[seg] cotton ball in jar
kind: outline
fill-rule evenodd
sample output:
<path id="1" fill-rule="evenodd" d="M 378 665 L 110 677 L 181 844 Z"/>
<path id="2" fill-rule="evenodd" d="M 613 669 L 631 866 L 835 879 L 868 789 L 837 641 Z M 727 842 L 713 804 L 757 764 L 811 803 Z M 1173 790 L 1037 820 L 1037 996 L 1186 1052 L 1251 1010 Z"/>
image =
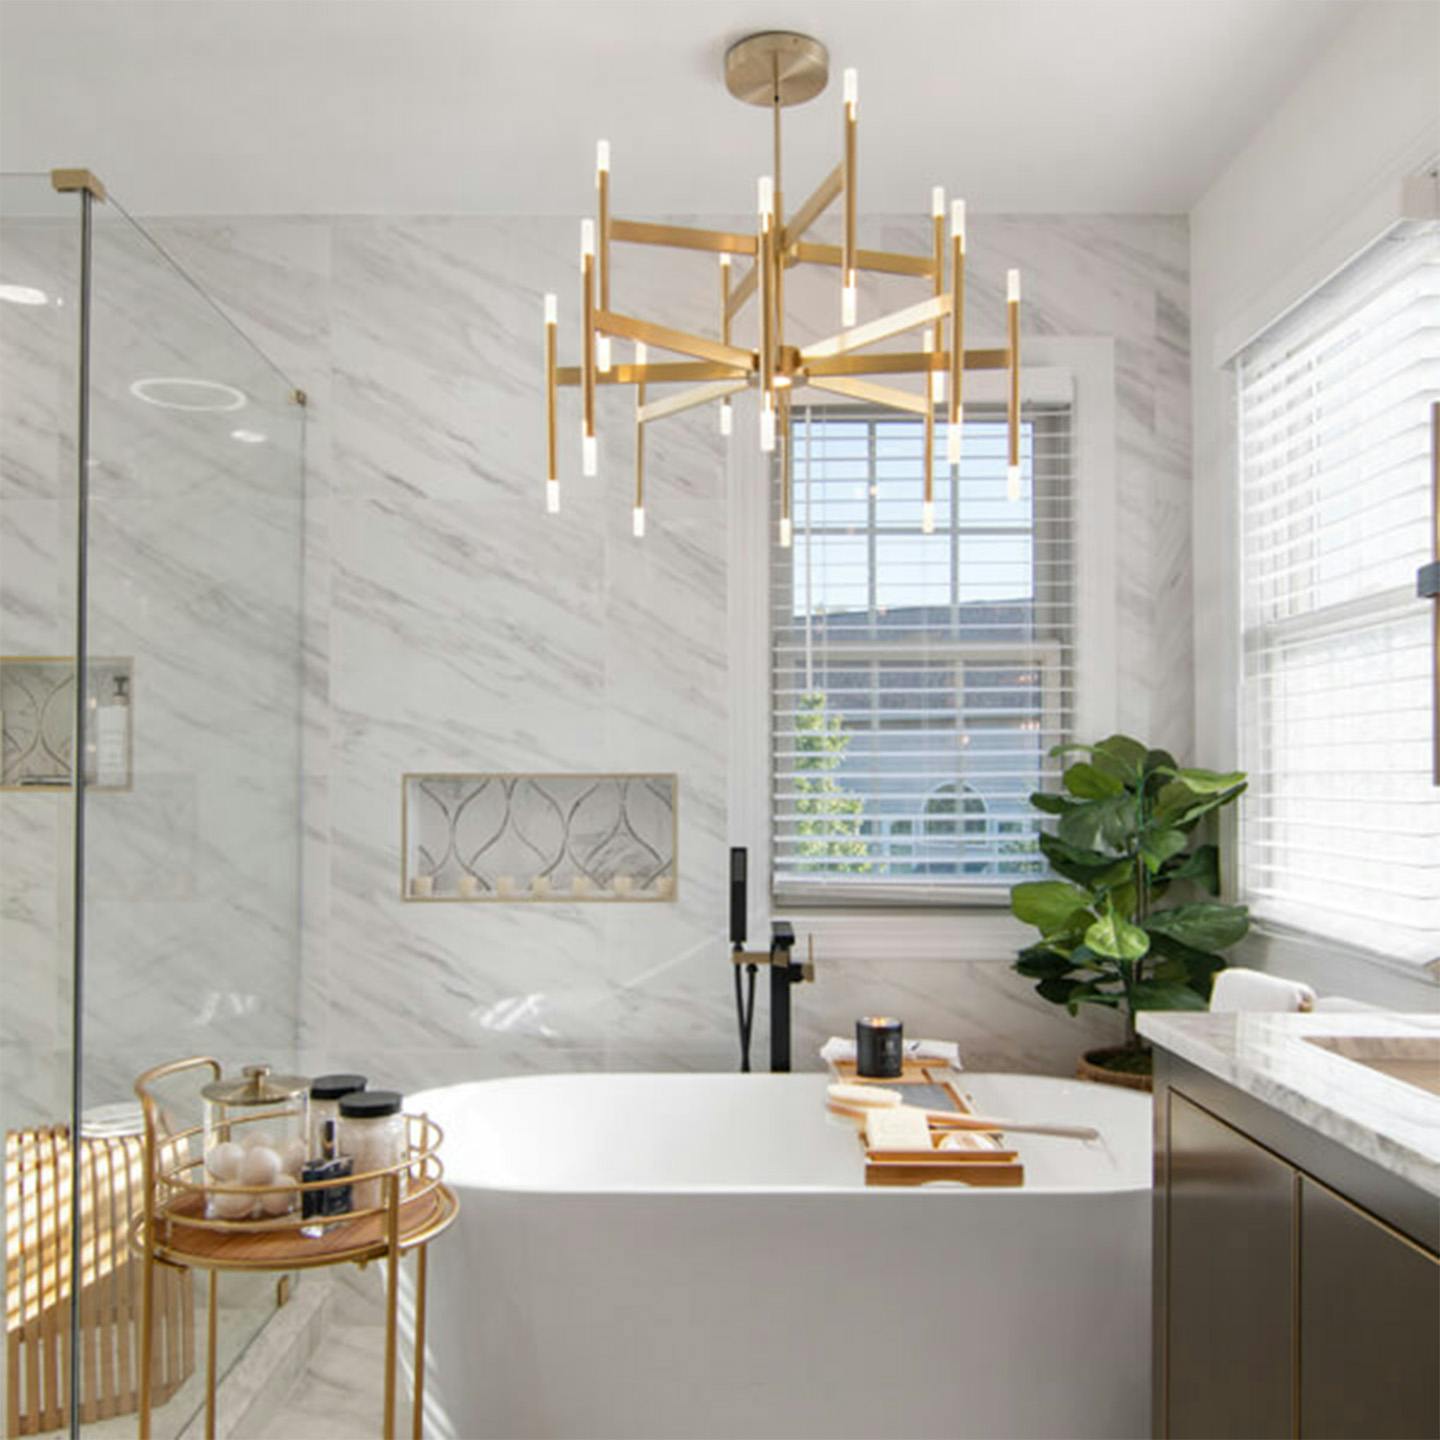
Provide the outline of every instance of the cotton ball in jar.
<path id="1" fill-rule="evenodd" d="M 261 1206 L 265 1213 L 276 1216 L 287 1214 L 296 1207 L 297 1194 L 295 1180 L 282 1174 L 275 1183 L 277 1188 L 273 1188 L 261 1196 Z"/>
<path id="2" fill-rule="evenodd" d="M 260 1147 L 274 1149 L 274 1141 L 270 1132 L 251 1126 L 245 1126 L 243 1140 L 244 1147 L 248 1150 Z"/>
<path id="3" fill-rule="evenodd" d="M 248 1217 L 252 1212 L 253 1197 L 245 1194 L 212 1193 L 208 1196 L 210 1213 L 213 1217 L 223 1219 L 239 1219 Z"/>
<path id="4" fill-rule="evenodd" d="M 237 1179 L 245 1152 L 239 1144 L 227 1141 L 215 1145 L 206 1153 L 206 1168 L 211 1177 L 220 1182 L 229 1182 Z"/>
<path id="5" fill-rule="evenodd" d="M 257 1146 L 246 1151 L 240 1164 L 240 1179 L 242 1184 L 249 1186 L 260 1186 L 273 1184 L 282 1173 L 281 1157 L 273 1148 Z"/>
<path id="6" fill-rule="evenodd" d="M 283 1168 L 285 1173 L 293 1177 L 298 1177 L 307 1159 L 305 1142 L 297 1137 L 288 1142 L 283 1153 Z"/>

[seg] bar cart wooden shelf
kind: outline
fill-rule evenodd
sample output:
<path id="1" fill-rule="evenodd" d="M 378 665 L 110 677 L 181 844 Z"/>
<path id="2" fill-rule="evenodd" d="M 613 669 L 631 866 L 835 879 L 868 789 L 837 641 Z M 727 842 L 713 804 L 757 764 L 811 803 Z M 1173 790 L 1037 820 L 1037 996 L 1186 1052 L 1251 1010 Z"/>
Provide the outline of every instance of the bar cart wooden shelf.
<path id="1" fill-rule="evenodd" d="M 145 1118 L 145 1205 L 132 1230 L 132 1243 L 143 1259 L 139 1440 L 150 1440 L 154 1295 L 157 1267 L 208 1270 L 205 1436 L 214 1440 L 216 1421 L 217 1276 L 224 1271 L 292 1271 L 384 1260 L 387 1271 L 385 1365 L 382 1435 L 394 1440 L 400 1259 L 409 1251 L 415 1254 L 413 1438 L 422 1437 L 428 1244 L 450 1227 L 458 1213 L 458 1198 L 444 1182 L 438 1150 L 444 1132 L 425 1116 L 406 1115 L 407 1153 L 402 1163 L 337 1180 L 275 1186 L 218 1185 L 204 1176 L 204 1158 L 194 1143 L 203 1127 L 169 1132 L 153 1088 L 157 1082 L 191 1070 L 208 1069 L 218 1081 L 221 1065 L 210 1057 L 196 1057 L 149 1069 L 134 1084 Z M 302 1218 L 300 1211 L 261 1218 L 224 1219 L 207 1216 L 207 1196 L 249 1197 L 258 1202 L 276 1194 L 288 1199 L 342 1185 L 378 1187 L 381 1203 L 340 1216 Z M 301 1234 L 301 1226 L 323 1229 L 319 1235 Z"/>

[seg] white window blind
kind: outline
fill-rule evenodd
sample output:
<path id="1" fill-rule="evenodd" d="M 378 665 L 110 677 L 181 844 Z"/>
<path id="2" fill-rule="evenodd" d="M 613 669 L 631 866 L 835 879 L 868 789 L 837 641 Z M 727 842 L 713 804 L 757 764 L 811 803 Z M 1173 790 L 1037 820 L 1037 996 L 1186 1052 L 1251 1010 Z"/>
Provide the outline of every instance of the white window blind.
<path id="1" fill-rule="evenodd" d="M 1431 786 L 1431 610 L 1415 593 L 1415 571 L 1431 557 L 1430 404 L 1440 397 L 1440 239 L 1420 226 L 1387 239 L 1244 353 L 1238 366 L 1243 612 L 1242 753 L 1252 781 L 1241 812 L 1241 872 L 1254 913 L 1277 923 L 1395 956 L 1424 961 L 1440 954 L 1440 790 Z"/>
<path id="2" fill-rule="evenodd" d="M 953 477 L 945 461 L 945 426 L 937 423 L 934 532 L 922 534 L 923 420 L 847 405 L 794 411 L 793 547 L 772 546 L 772 826 L 774 887 L 778 897 L 807 902 L 1002 902 L 1015 878 L 1044 870 L 1029 793 L 1055 777 L 1047 749 L 1069 736 L 1072 701 L 1074 587 L 1069 402 L 1026 405 L 1022 431 L 1022 489 L 1018 501 L 1007 498 L 1005 410 L 968 405 L 961 464 Z"/>

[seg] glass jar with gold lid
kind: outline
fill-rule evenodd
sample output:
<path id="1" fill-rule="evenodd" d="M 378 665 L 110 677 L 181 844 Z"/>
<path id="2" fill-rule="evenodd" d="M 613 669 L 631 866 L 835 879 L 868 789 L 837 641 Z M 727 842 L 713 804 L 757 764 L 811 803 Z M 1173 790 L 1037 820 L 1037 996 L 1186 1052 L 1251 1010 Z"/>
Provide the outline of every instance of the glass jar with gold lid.
<path id="1" fill-rule="evenodd" d="M 204 1087 L 205 1135 L 206 1218 L 234 1220 L 286 1216 L 299 1210 L 299 1193 L 294 1189 L 306 1160 L 308 1079 L 271 1073 L 269 1065 L 244 1066 L 241 1080 L 220 1079 Z M 236 1193 L 232 1187 L 265 1187 L 252 1194 Z"/>

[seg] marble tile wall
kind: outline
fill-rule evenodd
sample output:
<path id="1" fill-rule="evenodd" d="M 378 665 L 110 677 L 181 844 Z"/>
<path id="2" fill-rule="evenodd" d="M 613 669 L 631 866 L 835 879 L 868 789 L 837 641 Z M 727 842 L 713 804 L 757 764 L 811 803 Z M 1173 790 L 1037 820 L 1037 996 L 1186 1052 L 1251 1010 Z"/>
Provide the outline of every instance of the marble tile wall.
<path id="1" fill-rule="evenodd" d="M 244 786 L 216 788 L 202 803 L 243 814 L 253 865 L 236 856 L 220 892 L 158 925 L 136 904 L 112 916 L 113 958 L 97 967 L 97 1000 L 111 1030 L 114 1082 L 151 1055 L 154 1026 L 220 1050 L 288 1048 L 297 1007 L 302 1064 L 356 1067 L 408 1089 L 455 1078 L 533 1069 L 730 1067 L 736 1051 L 724 922 L 730 671 L 726 647 L 727 463 L 711 412 L 679 417 L 651 432 L 649 534 L 642 545 L 629 535 L 630 438 L 623 397 L 601 392 L 602 478 L 579 480 L 574 396 L 564 397 L 564 513 L 543 514 L 539 312 L 544 291 L 558 289 L 567 351 L 578 311 L 573 221 L 515 218 L 158 220 L 147 227 L 246 334 L 307 392 L 301 631 L 290 634 L 264 606 L 286 499 L 254 513 L 188 509 L 179 522 L 210 536 L 212 575 L 156 573 L 156 515 L 135 507 L 156 452 L 146 437 L 128 437 L 115 475 L 101 590 L 133 605 L 111 648 L 137 649 L 152 622 L 163 649 L 193 651 L 199 627 L 224 619 L 226 647 L 263 677 L 254 706 L 225 692 L 225 666 L 174 680 L 179 733 L 214 735 L 210 774 L 240 773 L 263 751 L 270 776 L 291 765 L 303 824 L 298 894 L 280 884 L 295 808 L 249 805 Z M 1183 219 L 977 216 L 971 227 L 970 305 L 975 332 L 1000 334 L 1005 266 L 1022 266 L 1032 333 L 1113 337 L 1117 352 L 1120 723 L 1183 752 L 1189 745 L 1187 245 Z M 665 907 L 415 907 L 399 900 L 400 775 L 407 770 L 672 770 L 680 776 L 681 900 Z M 1074 1021 L 1043 1003 L 995 957 L 940 961 L 876 952 L 834 960 L 797 1000 L 797 1055 L 866 1008 L 901 1009 L 915 1029 L 960 1036 L 974 1063 L 1065 1071 L 1106 1020 Z M 703 330 L 713 322 L 713 273 L 704 257 L 630 252 L 617 257 L 616 290 L 630 309 Z M 793 310 L 812 334 L 834 328 L 834 289 L 811 274 L 793 282 Z M 264 695 L 289 714 L 278 637 L 304 653 L 297 742 L 265 712 Z M 923 251 L 925 222 L 870 219 L 861 239 Z M 303 958 L 247 971 L 234 957 L 267 953 L 290 922 L 303 932 Z M 194 858 L 114 848 L 112 863 L 182 873 Z M 862 303 L 878 307 L 912 295 L 902 282 L 879 280 Z M 224 466 L 198 479 L 193 495 L 224 506 Z M 199 801 L 184 785 L 164 803 L 170 823 Z"/>
<path id="2" fill-rule="evenodd" d="M 601 391 L 602 478 L 580 481 L 573 395 L 563 401 L 564 513 L 547 519 L 542 501 L 541 295 L 560 291 L 562 350 L 571 351 L 578 308 L 573 221 L 515 218 L 161 220 L 151 228 L 218 301 L 309 392 L 306 514 L 305 947 L 301 1015 L 305 1064 L 356 1067 L 406 1088 L 522 1069 L 731 1067 L 736 1054 L 725 923 L 728 658 L 725 652 L 727 473 L 713 414 L 682 416 L 651 432 L 648 537 L 638 545 L 629 534 L 630 449 L 623 400 Z M 1005 266 L 1024 268 L 1027 324 L 1037 334 L 1113 337 L 1118 356 L 1121 724 L 1183 752 L 1190 746 L 1187 238 L 1182 218 L 977 217 L 972 224 L 971 303 L 976 330 L 1000 334 Z M 398 898 L 400 774 L 429 770 L 673 770 L 681 776 L 681 900 L 666 907 L 407 906 Z M 1104 1018 L 1075 1021 L 1038 1000 L 1002 961 L 919 960 L 882 954 L 833 962 L 797 1000 L 797 1055 L 868 1007 L 900 1009 L 915 1029 L 960 1036 L 975 1063 L 1067 1071 L 1078 1048 L 1107 1033 Z M 617 258 L 616 289 L 630 309 L 701 329 L 713 323 L 713 272 L 704 256 L 630 253 Z M 833 328 L 833 292 L 807 276 L 794 283 L 791 300 L 816 335 Z M 924 250 L 926 225 L 873 219 L 861 239 Z M 911 294 L 881 280 L 865 304 Z"/>

